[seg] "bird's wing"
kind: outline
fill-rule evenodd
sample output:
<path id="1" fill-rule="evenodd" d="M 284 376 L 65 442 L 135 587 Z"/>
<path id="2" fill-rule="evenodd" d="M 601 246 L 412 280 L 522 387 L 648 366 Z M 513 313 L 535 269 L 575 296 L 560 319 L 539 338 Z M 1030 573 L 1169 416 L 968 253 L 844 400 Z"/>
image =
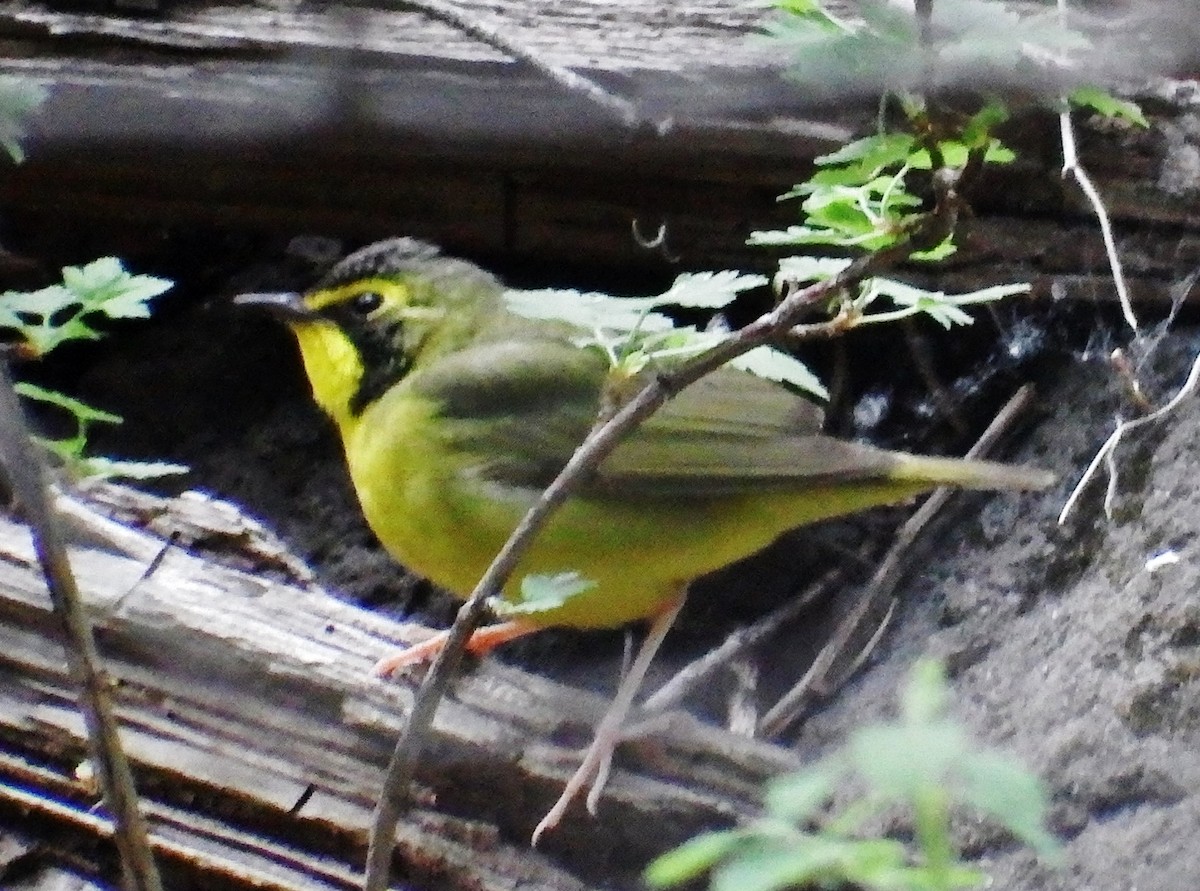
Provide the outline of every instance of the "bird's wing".
<path id="1" fill-rule="evenodd" d="M 503 485 L 542 488 L 552 481 L 595 423 L 608 361 L 600 354 L 556 340 L 505 340 L 472 345 L 445 355 L 413 372 L 405 384 L 416 394 L 437 404 L 439 414 L 438 435 L 447 454 L 453 455 L 466 472 Z"/>
<path id="2" fill-rule="evenodd" d="M 866 478 L 886 474 L 892 462 L 882 451 L 820 435 L 823 416 L 820 408 L 777 383 L 727 367 L 697 382 L 682 391 L 633 436 L 621 443 L 599 470 L 593 485 L 616 492 L 639 492 L 649 495 L 697 496 L 745 493 L 773 487 L 794 488 L 841 480 Z"/>
<path id="3" fill-rule="evenodd" d="M 777 384 L 733 369 L 724 369 L 686 388 L 616 448 L 584 486 L 585 490 L 636 497 L 716 495 L 879 475 L 890 465 L 885 453 L 820 435 L 821 409 Z M 444 441 L 454 452 L 470 456 L 469 470 L 493 482 L 538 488 L 551 482 L 597 419 L 608 366 L 602 354 L 556 341 L 506 341 L 465 348 L 439 360 L 412 380 L 414 390 L 439 403 Z"/>

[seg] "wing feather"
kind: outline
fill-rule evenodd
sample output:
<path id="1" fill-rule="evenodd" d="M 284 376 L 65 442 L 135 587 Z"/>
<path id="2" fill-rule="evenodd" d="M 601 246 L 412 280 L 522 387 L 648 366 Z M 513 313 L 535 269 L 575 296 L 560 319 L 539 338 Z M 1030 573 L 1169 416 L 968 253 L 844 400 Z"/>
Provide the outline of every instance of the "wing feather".
<path id="1" fill-rule="evenodd" d="M 686 388 L 615 450 L 586 485 L 585 490 L 639 497 L 740 494 L 768 487 L 803 487 L 823 482 L 885 475 L 895 462 L 887 453 L 820 435 L 821 409 L 780 385 L 737 370 L 724 369 Z M 476 345 L 446 356 L 414 376 L 413 388 L 440 405 L 443 433 L 453 452 L 470 457 L 464 462 L 470 473 L 500 484 L 535 488 L 548 485 L 589 431 L 598 414 L 608 361 L 599 353 L 556 340 L 506 341 Z"/>

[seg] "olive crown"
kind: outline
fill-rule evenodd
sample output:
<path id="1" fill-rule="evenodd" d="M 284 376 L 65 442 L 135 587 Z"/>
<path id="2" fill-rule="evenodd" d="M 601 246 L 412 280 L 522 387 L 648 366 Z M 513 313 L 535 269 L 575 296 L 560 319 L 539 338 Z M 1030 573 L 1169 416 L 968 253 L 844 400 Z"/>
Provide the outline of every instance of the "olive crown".
<path id="1" fill-rule="evenodd" d="M 496 279 L 489 273 L 466 261 L 442 255 L 437 246 L 411 237 L 398 237 L 374 243 L 352 253 L 335 265 L 318 284 L 316 290 L 338 287 L 364 278 L 379 277 L 413 276 L 436 281 L 453 281 L 484 286 L 498 286 Z"/>

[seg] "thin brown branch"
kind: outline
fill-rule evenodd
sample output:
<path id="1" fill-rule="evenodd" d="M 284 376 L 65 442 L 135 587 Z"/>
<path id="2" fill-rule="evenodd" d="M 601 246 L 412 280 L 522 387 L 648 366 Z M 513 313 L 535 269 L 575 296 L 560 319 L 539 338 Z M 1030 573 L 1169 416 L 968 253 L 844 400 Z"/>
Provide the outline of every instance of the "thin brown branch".
<path id="1" fill-rule="evenodd" d="M 594 81 L 560 65 L 551 62 L 538 53 L 489 24 L 444 0 L 395 0 L 398 8 L 410 8 L 451 26 L 476 39 L 511 56 L 520 63 L 529 66 L 571 94 L 580 96 L 611 113 L 628 129 L 636 129 L 644 120 L 634 103 L 607 90 Z M 671 123 L 668 118 L 654 123 L 654 128 L 660 135 L 670 129 Z"/>
<path id="2" fill-rule="evenodd" d="M 112 682 L 102 666 L 43 476 L 42 465 L 26 430 L 18 400 L 6 363 L 0 360 L 0 454 L 13 491 L 27 516 L 35 549 L 61 631 L 70 672 L 81 693 L 80 706 L 88 734 L 89 747 L 105 802 L 115 819 L 115 839 L 121 859 L 126 886 L 133 891 L 161 891 L 162 886 L 152 854 L 145 821 L 140 809 L 129 763 L 122 747 L 110 694 Z"/>
<path id="3" fill-rule="evenodd" d="M 731 634 L 718 646 L 686 665 L 646 699 L 641 708 L 643 714 L 665 710 L 678 704 L 695 688 L 709 679 L 713 674 L 774 633 L 783 625 L 790 622 L 811 606 L 814 601 L 826 593 L 841 575 L 841 568 L 835 568 L 779 608 L 750 625 Z"/>
<path id="4" fill-rule="evenodd" d="M 889 247 L 856 259 L 835 276 L 791 292 L 776 308 L 674 370 L 657 374 L 615 414 L 597 425 L 519 523 L 457 615 L 446 642 L 419 689 L 411 713 L 388 766 L 372 826 L 364 891 L 382 891 L 386 886 L 397 821 L 408 803 L 408 792 L 438 704 L 460 660 L 465 644 L 485 613 L 488 598 L 501 589 L 542 526 L 580 483 L 609 455 L 624 438 L 682 389 L 755 347 L 780 340 L 792 332 L 813 305 L 857 286 L 860 282 L 900 262 L 916 251 L 928 249 L 940 243 L 952 229 L 957 212 L 953 183 L 939 191 L 936 211 L 917 219 L 908 234 Z"/>

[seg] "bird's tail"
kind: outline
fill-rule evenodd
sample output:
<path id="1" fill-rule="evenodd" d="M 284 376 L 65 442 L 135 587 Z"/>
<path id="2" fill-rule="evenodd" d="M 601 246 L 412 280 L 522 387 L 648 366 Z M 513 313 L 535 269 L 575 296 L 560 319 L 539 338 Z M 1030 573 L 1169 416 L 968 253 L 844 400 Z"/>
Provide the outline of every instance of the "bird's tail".
<path id="1" fill-rule="evenodd" d="M 1031 490 L 1047 488 L 1055 482 L 1055 475 L 1047 471 L 1037 468 L 976 460 L 897 454 L 898 463 L 888 475 L 893 480 L 904 480 L 935 485 L 949 485 L 968 489 L 989 490 Z"/>

